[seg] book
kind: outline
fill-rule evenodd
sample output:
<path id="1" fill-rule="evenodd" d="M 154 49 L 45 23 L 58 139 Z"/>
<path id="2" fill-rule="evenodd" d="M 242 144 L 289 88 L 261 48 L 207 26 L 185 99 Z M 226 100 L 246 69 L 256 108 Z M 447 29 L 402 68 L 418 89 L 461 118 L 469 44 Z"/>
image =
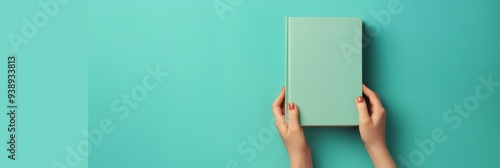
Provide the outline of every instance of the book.
<path id="1" fill-rule="evenodd" d="M 287 17 L 286 20 L 286 89 L 285 104 L 292 102 L 296 104 L 299 110 L 299 121 L 302 126 L 354 126 L 359 125 L 359 116 L 356 105 L 356 98 L 362 95 L 362 19 L 354 17 Z M 288 105 L 285 105 L 285 111 L 288 123 Z"/>

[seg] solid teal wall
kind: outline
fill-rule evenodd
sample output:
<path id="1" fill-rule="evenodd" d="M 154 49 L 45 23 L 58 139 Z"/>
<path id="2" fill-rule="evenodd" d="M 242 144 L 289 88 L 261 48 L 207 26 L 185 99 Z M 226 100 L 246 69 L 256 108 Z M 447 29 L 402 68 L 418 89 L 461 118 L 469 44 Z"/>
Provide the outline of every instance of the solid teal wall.
<path id="1" fill-rule="evenodd" d="M 75 151 L 78 144 L 84 144 L 80 146 L 81 152 L 86 153 L 85 144 L 87 140 L 82 131 L 88 130 L 88 68 L 87 25 L 87 1 L 70 1 L 65 4 L 55 3 L 59 8 L 50 7 L 50 16 L 41 6 L 51 4 L 51 0 L 41 0 L 37 1 L 27 0 L 14 1 L 0 0 L 0 68 L 2 72 L 0 76 L 0 167 L 5 168 L 48 167 L 53 168 L 52 163 L 59 163 L 64 164 L 66 156 L 70 153 L 67 149 Z M 7 114 L 7 58 L 11 55 L 16 55 L 16 103 L 17 107 L 16 116 L 16 160 L 8 159 L 7 142 L 10 134 L 7 130 L 10 118 Z M 87 167 L 87 156 L 75 160 L 80 167 Z"/>
<path id="2" fill-rule="evenodd" d="M 13 53 L 19 55 L 19 99 L 22 112 L 19 116 L 19 160 L 13 162 L 6 159 L 7 152 L 0 153 L 2 166 L 19 167 L 49 167 L 53 168 L 88 167 L 95 168 L 122 167 L 228 167 L 289 167 L 287 153 L 273 125 L 271 104 L 284 84 L 285 16 L 357 16 L 363 19 L 366 31 L 363 53 L 363 82 L 380 94 L 387 111 L 387 144 L 398 165 L 406 162 L 406 167 L 495 167 L 499 156 L 500 92 L 500 2 L 492 0 L 476 1 L 385 0 L 327 1 L 200 0 L 146 1 L 71 1 L 60 5 L 59 11 L 16 52 L 8 37 L 9 32 L 22 34 L 23 16 L 31 19 L 38 11 L 44 11 L 37 2 L 52 2 L 50 0 L 12 2 L 1 1 L 0 53 L 4 58 Z M 305 128 L 307 139 L 312 149 L 315 167 L 372 167 L 371 162 L 360 139 L 357 128 Z M 86 128 L 89 135 L 90 156 L 85 152 Z M 0 142 L 6 142 L 7 135 L 3 126 L 0 130 Z M 7 125 L 6 115 L 0 115 L 0 125 Z M 64 166 L 52 166 L 56 161 Z M 81 160 L 74 160 L 77 154 Z"/>
<path id="3" fill-rule="evenodd" d="M 387 143 L 394 158 L 401 165 L 400 157 L 414 167 L 492 167 L 497 164 L 500 137 L 497 133 L 499 127 L 500 87 L 486 88 L 479 79 L 491 77 L 493 81 L 500 81 L 500 4 L 496 1 L 420 1 L 401 0 L 396 10 L 392 5 L 400 1 L 279 1 L 247 0 L 237 1 L 216 0 L 212 1 L 129 1 L 120 3 L 99 1 L 89 1 L 89 79 L 89 98 L 91 115 L 90 127 L 96 127 L 100 118 L 110 118 L 116 125 L 116 129 L 106 137 L 90 156 L 89 167 L 221 167 L 237 164 L 241 167 L 289 167 L 288 158 L 282 142 L 272 126 L 271 104 L 284 82 L 285 31 L 284 21 L 285 16 L 360 16 L 367 27 L 365 39 L 370 41 L 363 50 L 363 82 L 379 93 L 388 112 L 387 127 Z M 306 135 L 313 152 L 314 165 L 318 167 L 372 167 L 371 162 L 360 139 L 357 128 L 306 128 Z M 141 90 L 143 78 L 149 75 L 147 68 L 157 66 L 169 74 L 152 90 Z M 122 94 L 138 94 L 137 108 L 126 104 L 121 98 Z M 464 99 L 471 113 L 446 112 L 456 104 L 464 106 Z M 481 84 L 480 95 L 490 93 L 483 101 L 475 96 L 476 89 Z M 381 22 L 377 20 L 377 14 L 390 12 L 388 8 L 393 12 Z M 219 15 L 213 3 L 227 10 Z M 414 141 L 423 142 L 428 149 L 421 149 Z M 131 111 L 125 116 L 123 111 Z M 438 140 L 430 140 L 436 135 Z"/>

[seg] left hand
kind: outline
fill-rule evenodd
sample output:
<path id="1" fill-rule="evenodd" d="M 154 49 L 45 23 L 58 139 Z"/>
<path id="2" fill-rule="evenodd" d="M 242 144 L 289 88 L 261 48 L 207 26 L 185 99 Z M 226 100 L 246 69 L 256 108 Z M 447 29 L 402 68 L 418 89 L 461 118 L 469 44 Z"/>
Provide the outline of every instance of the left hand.
<path id="1" fill-rule="evenodd" d="M 298 117 L 299 113 L 298 107 L 293 103 L 289 103 L 289 122 L 287 125 L 284 113 L 284 108 L 285 88 L 283 87 L 279 95 L 276 99 L 272 106 L 274 115 L 276 122 L 276 126 L 279 133 L 285 145 L 289 155 L 290 159 L 290 163 L 291 167 L 312 167 L 312 163 L 311 154 L 310 148 L 306 141 L 302 126 L 300 126 Z"/>

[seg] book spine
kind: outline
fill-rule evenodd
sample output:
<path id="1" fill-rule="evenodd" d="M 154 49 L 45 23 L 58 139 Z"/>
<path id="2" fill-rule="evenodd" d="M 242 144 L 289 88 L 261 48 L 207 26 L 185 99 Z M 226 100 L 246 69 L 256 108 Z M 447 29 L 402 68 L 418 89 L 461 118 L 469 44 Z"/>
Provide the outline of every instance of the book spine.
<path id="1" fill-rule="evenodd" d="M 285 51 L 286 49 L 285 54 L 285 101 L 284 103 L 285 119 L 288 124 L 288 109 L 289 93 L 289 60 L 290 62 L 289 53 L 289 19 L 291 18 L 287 17 L 286 16 L 285 23 Z"/>

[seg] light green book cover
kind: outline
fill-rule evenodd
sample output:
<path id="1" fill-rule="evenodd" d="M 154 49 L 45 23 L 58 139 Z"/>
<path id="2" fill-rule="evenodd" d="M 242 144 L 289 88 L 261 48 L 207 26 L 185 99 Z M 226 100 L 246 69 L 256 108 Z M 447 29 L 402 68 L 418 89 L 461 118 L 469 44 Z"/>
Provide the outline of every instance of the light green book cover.
<path id="1" fill-rule="evenodd" d="M 336 17 L 288 17 L 286 21 L 286 86 L 287 90 L 286 95 L 286 103 L 291 102 L 296 103 L 299 109 L 299 114 L 300 124 L 304 126 L 352 126 L 359 125 L 359 119 L 355 101 L 358 96 L 362 95 L 362 21 L 360 18 Z M 288 109 L 286 111 L 288 115 Z"/>

